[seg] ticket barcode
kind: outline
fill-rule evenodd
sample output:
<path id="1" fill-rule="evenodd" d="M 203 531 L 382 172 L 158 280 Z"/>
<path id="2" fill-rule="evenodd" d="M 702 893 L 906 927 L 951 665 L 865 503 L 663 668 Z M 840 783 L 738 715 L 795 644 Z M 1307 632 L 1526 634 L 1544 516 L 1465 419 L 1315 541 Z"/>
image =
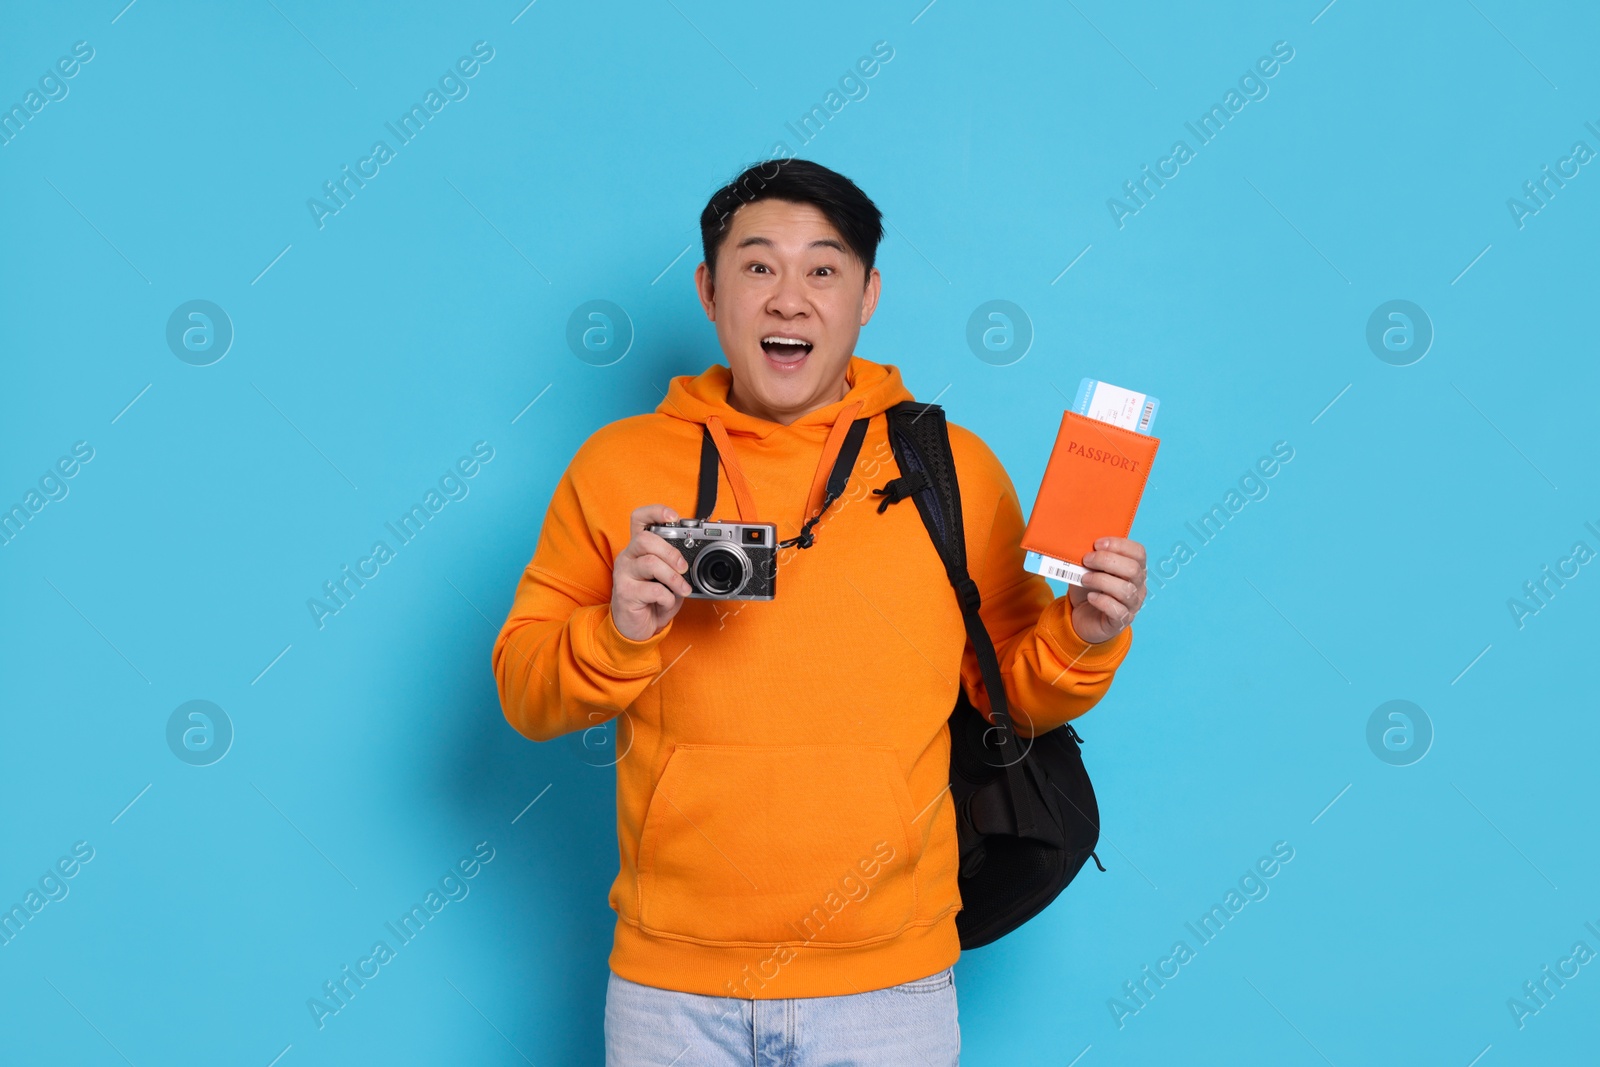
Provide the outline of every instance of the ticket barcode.
<path id="1" fill-rule="evenodd" d="M 1086 568 L 1072 563 L 1046 556 L 1030 550 L 1025 556 L 1024 570 L 1074 585 L 1080 585 L 1088 572 Z"/>

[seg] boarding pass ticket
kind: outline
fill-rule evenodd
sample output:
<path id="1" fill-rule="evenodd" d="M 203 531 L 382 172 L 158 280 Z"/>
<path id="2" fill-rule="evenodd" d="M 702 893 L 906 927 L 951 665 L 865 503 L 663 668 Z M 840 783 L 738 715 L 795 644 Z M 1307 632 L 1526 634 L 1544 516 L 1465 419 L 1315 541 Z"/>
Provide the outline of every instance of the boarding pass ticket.
<path id="1" fill-rule="evenodd" d="M 1152 396 L 1086 377 L 1079 384 L 1072 409 L 1075 413 L 1128 430 L 1147 435 L 1153 433 L 1153 423 L 1161 401 Z M 1030 551 L 1025 556 L 1024 570 L 1075 585 L 1081 585 L 1088 569 L 1076 564 Z"/>
<path id="2" fill-rule="evenodd" d="M 1160 401 L 1154 397 L 1086 377 L 1080 384 L 1072 411 L 1099 421 L 1147 435 L 1153 433 L 1153 423 Z"/>

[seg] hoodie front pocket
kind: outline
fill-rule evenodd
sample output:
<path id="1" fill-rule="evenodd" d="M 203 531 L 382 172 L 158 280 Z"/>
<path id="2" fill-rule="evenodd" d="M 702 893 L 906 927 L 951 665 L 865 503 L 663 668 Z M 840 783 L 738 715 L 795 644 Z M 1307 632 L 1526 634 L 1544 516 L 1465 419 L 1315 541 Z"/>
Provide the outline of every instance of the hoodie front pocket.
<path id="1" fill-rule="evenodd" d="M 851 745 L 694 745 L 680 745 L 673 751 L 651 799 L 639 846 L 640 925 L 650 932 L 708 943 L 766 945 L 782 943 L 862 944 L 894 937 L 912 921 L 916 912 L 914 833 L 910 796 L 893 747 Z"/>

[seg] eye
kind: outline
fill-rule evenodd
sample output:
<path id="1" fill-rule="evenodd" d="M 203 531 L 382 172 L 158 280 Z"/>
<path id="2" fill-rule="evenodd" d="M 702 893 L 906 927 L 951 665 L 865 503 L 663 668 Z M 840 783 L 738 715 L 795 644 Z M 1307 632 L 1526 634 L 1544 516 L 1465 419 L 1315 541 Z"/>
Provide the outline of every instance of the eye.
<path id="1" fill-rule="evenodd" d="M 815 273 L 826 276 L 830 276 L 838 272 L 831 266 L 819 267 Z"/>
<path id="2" fill-rule="evenodd" d="M 767 269 L 765 265 L 760 263 L 751 263 L 748 268 L 750 271 L 761 272 L 767 272 Z"/>

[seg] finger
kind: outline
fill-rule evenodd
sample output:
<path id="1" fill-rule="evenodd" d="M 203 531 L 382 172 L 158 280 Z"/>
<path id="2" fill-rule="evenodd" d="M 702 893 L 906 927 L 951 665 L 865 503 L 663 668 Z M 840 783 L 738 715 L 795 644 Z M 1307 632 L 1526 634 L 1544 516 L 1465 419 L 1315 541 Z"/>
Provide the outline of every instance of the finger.
<path id="1" fill-rule="evenodd" d="M 640 595 L 642 588 L 658 585 L 673 595 L 686 595 L 684 590 L 688 582 L 664 560 L 654 555 L 642 555 L 623 561 L 618 571 L 618 577 L 625 596 Z"/>
<path id="2" fill-rule="evenodd" d="M 663 504 L 653 504 L 634 509 L 630 517 L 630 541 L 638 536 L 643 529 L 649 525 L 678 520 L 680 516 L 671 508 Z"/>
<path id="3" fill-rule="evenodd" d="M 625 550 L 626 555 L 630 550 L 634 557 L 641 558 L 652 557 L 662 559 L 670 567 L 680 572 L 687 570 L 687 561 L 678 548 L 666 539 L 648 531 L 642 531 L 636 535 L 633 542 Z"/>
<path id="4" fill-rule="evenodd" d="M 1088 602 L 1103 613 L 1112 624 L 1119 626 L 1125 625 L 1133 617 L 1133 613 L 1126 605 L 1105 593 L 1097 591 L 1091 591 L 1088 596 Z"/>
<path id="5" fill-rule="evenodd" d="M 1144 559 L 1107 549 L 1092 551 L 1084 555 L 1083 562 L 1084 566 L 1092 571 L 1106 572 L 1131 581 L 1137 581 L 1142 578 L 1145 572 Z"/>
<path id="6" fill-rule="evenodd" d="M 1134 604 L 1138 594 L 1138 587 L 1133 583 L 1101 571 L 1091 571 L 1083 579 L 1084 588 L 1089 591 L 1097 591 L 1110 596 L 1130 607 Z"/>
<path id="7" fill-rule="evenodd" d="M 653 606 L 670 612 L 677 605 L 682 603 L 682 598 L 678 596 L 670 589 L 656 581 L 639 581 L 633 588 L 636 593 L 639 606 L 646 607 Z"/>
<path id="8" fill-rule="evenodd" d="M 649 584 L 657 584 L 680 596 L 688 596 L 692 591 L 690 583 L 665 560 L 653 555 L 640 557 L 632 563 L 630 578 Z"/>
<path id="9" fill-rule="evenodd" d="M 1093 548 L 1100 551 L 1109 551 L 1132 558 L 1142 565 L 1146 562 L 1146 550 L 1141 543 L 1126 538 L 1116 537 L 1098 538 L 1094 543 Z"/>

